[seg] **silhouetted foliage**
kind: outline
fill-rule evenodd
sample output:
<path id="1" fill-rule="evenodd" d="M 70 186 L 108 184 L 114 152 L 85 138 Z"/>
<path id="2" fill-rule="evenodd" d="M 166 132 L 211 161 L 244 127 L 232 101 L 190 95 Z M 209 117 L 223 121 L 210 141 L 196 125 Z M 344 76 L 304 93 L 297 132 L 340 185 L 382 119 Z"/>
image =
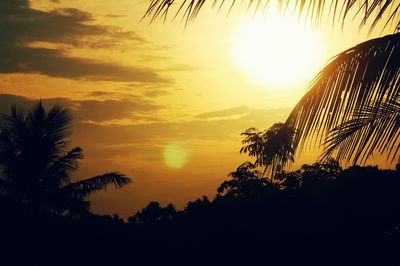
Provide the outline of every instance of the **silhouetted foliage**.
<path id="1" fill-rule="evenodd" d="M 259 171 L 257 165 L 247 162 L 241 165 L 219 186 L 213 199 L 204 196 L 188 203 L 183 210 L 178 211 L 171 203 L 163 207 L 157 202 L 150 202 L 145 208 L 128 218 L 128 224 L 118 215 L 96 215 L 86 211 L 79 215 L 59 215 L 66 211 L 73 214 L 73 206 L 81 206 L 80 202 L 94 190 L 98 190 L 111 183 L 121 186 L 125 183 L 114 179 L 113 173 L 74 183 L 70 182 L 70 173 L 78 168 L 77 160 L 81 158 L 81 150 L 77 148 L 65 153 L 65 126 L 58 130 L 56 124 L 40 104 L 25 118 L 16 108 L 8 119 L 13 116 L 21 118 L 18 123 L 1 122 L 0 160 L 2 168 L 0 202 L 0 256 L 2 264 L 113 264 L 240 264 L 247 265 L 252 263 L 275 264 L 324 264 L 328 263 L 399 264 L 398 251 L 400 244 L 400 184 L 399 163 L 395 170 L 382 170 L 372 166 L 366 167 L 354 166 L 344 170 L 340 166 L 338 161 L 330 160 L 302 166 L 299 170 L 289 172 L 281 171 L 275 175 L 272 182 Z M 72 205 L 54 205 L 54 200 L 48 200 L 53 193 L 55 198 L 74 200 Z M 58 212 L 55 206 L 62 206 Z"/>
<path id="2" fill-rule="evenodd" d="M 396 31 L 400 29 L 399 13 L 400 5 L 397 0 L 378 0 L 348 1 L 334 0 L 330 1 L 320 0 L 279 0 L 275 1 L 265 0 L 252 0 L 248 1 L 230 0 L 231 1 L 223 0 L 219 1 L 195 0 L 186 1 L 184 0 L 152 0 L 143 18 L 150 17 L 152 23 L 158 18 L 166 20 L 171 7 L 178 6 L 175 14 L 174 19 L 181 13 L 187 24 L 195 19 L 206 3 L 212 3 L 212 7 L 217 7 L 219 12 L 224 5 L 228 5 L 228 14 L 235 7 L 243 7 L 248 11 L 254 9 L 254 12 L 262 12 L 275 3 L 283 13 L 290 7 L 297 13 L 299 17 L 303 16 L 309 19 L 313 22 L 319 23 L 321 19 L 328 9 L 332 17 L 333 24 L 337 20 L 341 21 L 343 26 L 351 11 L 356 11 L 356 16 L 363 18 L 360 27 L 366 26 L 367 21 L 372 20 L 370 31 L 374 28 L 386 13 L 388 18 L 383 28 L 393 25 Z"/>
<path id="3" fill-rule="evenodd" d="M 246 162 L 238 167 L 236 171 L 229 174 L 232 178 L 232 179 L 228 181 L 224 181 L 217 190 L 218 194 L 233 197 L 244 197 L 248 196 L 252 193 L 257 193 L 265 186 L 270 183 L 270 180 L 262 177 L 262 173 L 257 170 L 255 170 L 256 166 L 249 162 Z"/>
<path id="4" fill-rule="evenodd" d="M 254 165 L 264 167 L 263 177 L 268 171 L 271 178 L 271 182 L 274 182 L 273 178 L 276 174 L 281 172 L 287 164 L 294 162 L 294 149 L 292 140 L 293 130 L 282 123 L 276 123 L 268 129 L 260 133 L 256 128 L 250 128 L 241 134 L 246 137 L 242 142 L 243 146 L 240 151 L 241 153 L 245 153 L 252 157 L 255 157 L 255 161 Z"/>
<path id="5" fill-rule="evenodd" d="M 173 219 L 176 214 L 176 210 L 174 206 L 175 205 L 169 204 L 164 208 L 163 209 L 158 202 L 150 202 L 147 207 L 136 213 L 135 215 L 128 218 L 129 223 L 135 224 L 150 224 L 170 221 Z"/>
<path id="6" fill-rule="evenodd" d="M 42 211 L 48 211 L 58 214 L 81 214 L 87 212 L 89 207 L 87 196 L 96 191 L 105 189 L 107 185 L 113 184 L 118 188 L 130 183 L 130 179 L 118 172 L 112 172 L 75 182 L 71 181 L 71 174 L 79 169 L 79 162 L 83 157 L 82 149 L 78 147 L 68 151 L 67 149 L 69 142 L 67 138 L 70 134 L 70 124 L 72 118 L 68 110 L 56 106 L 46 112 L 40 101 L 30 112 L 26 113 L 16 106 L 12 107 L 10 115 L 4 114 L 0 115 L 0 194 L 12 200 L 17 205 L 35 213 Z"/>
<path id="7" fill-rule="evenodd" d="M 163 207 L 157 202 L 152 202 L 146 207 L 129 218 L 127 225 L 116 215 L 110 216 L 87 214 L 77 218 L 67 216 L 41 215 L 41 222 L 32 227 L 26 214 L 7 212 L 0 221 L 2 238 L 0 245 L 3 260 L 22 263 L 33 262 L 40 264 L 61 262 L 73 264 L 77 262 L 95 264 L 194 264 L 201 263 L 206 264 L 293 263 L 298 264 L 353 263 L 396 264 L 400 262 L 397 257 L 397 249 L 400 244 L 400 195 L 398 191 L 400 182 L 398 170 L 380 170 L 376 167 L 363 167 L 355 166 L 344 170 L 333 160 L 330 164 L 320 163 L 305 165 L 295 172 L 283 172 L 277 175 L 273 184 L 261 176 L 251 163 L 245 163 L 230 175 L 230 179 L 222 183 L 218 193 L 213 200 L 203 197 L 189 202 L 182 211 L 177 211 L 171 203 Z M 0 210 L 3 214 L 11 205 L 1 198 Z M 73 256 L 65 256 L 65 251 L 74 246 Z M 92 254 L 118 254 L 118 256 L 106 255 L 93 257 Z M 21 258 L 20 253 L 26 254 Z"/>

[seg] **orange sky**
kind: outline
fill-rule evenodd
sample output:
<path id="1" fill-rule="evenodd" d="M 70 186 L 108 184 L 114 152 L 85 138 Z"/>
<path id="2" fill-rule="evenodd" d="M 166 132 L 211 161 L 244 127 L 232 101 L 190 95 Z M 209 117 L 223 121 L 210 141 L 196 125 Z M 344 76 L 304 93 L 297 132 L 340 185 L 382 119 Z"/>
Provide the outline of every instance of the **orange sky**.
<path id="1" fill-rule="evenodd" d="M 148 21 L 139 22 L 147 7 L 148 0 L 93 1 L 3 0 L 0 6 L 0 26 L 3 32 L 0 44 L 0 111 L 6 113 L 13 102 L 28 108 L 35 99 L 41 98 L 48 107 L 57 102 L 71 109 L 74 115 L 72 144 L 82 147 L 86 155 L 81 169 L 74 178 L 87 177 L 107 171 L 116 170 L 125 173 L 134 180 L 133 184 L 117 192 L 112 189 L 93 196 L 93 211 L 98 213 L 117 214 L 127 217 L 146 205 L 149 201 L 172 202 L 180 208 L 189 200 L 205 195 L 214 196 L 217 187 L 227 174 L 247 158 L 239 153 L 242 132 L 249 127 L 264 129 L 276 122 L 282 122 L 306 90 L 308 82 L 330 57 L 366 39 L 378 36 L 379 31 L 367 37 L 366 30 L 358 30 L 358 21 L 350 21 L 344 30 L 333 26 L 329 17 L 316 27 L 302 21 L 300 28 L 292 28 L 293 24 L 284 25 L 279 18 L 270 22 L 274 26 L 264 35 L 254 32 L 247 36 L 249 27 L 262 30 L 265 22 L 248 16 L 244 10 L 238 9 L 227 17 L 206 6 L 198 18 L 186 28 L 178 21 L 148 25 Z M 272 57 L 283 59 L 289 52 L 304 56 L 287 65 L 287 72 L 268 77 L 275 68 L 278 61 L 268 63 Z M 312 57 L 313 51 L 306 49 L 298 32 L 302 27 L 318 39 L 318 57 Z M 268 46 L 273 40 L 282 42 L 274 44 L 274 52 L 266 55 L 251 44 L 262 41 Z M 310 151 L 298 157 L 294 167 L 315 160 L 316 152 Z M 283 21 L 293 20 L 293 13 L 287 12 Z M 241 40 L 250 35 L 250 41 L 236 46 Z M 273 7 L 269 12 L 270 16 L 279 17 Z M 261 80 L 253 73 L 266 73 Z M 295 74 L 301 78 L 291 80 Z"/>

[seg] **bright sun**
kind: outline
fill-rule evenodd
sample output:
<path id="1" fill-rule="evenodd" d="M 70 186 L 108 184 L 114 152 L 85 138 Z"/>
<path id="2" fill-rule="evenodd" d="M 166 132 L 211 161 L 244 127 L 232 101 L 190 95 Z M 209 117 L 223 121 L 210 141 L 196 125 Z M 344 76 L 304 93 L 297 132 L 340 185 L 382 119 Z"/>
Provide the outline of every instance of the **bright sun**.
<path id="1" fill-rule="evenodd" d="M 323 56 L 323 42 L 316 32 L 313 31 L 310 25 L 301 22 L 298 18 L 287 15 L 280 15 L 274 14 L 251 16 L 247 17 L 241 21 L 232 36 L 231 43 L 231 52 L 233 63 L 242 69 L 254 80 L 261 83 L 266 87 L 270 89 L 285 89 L 292 88 L 299 83 L 310 81 L 315 74 L 324 65 Z"/>

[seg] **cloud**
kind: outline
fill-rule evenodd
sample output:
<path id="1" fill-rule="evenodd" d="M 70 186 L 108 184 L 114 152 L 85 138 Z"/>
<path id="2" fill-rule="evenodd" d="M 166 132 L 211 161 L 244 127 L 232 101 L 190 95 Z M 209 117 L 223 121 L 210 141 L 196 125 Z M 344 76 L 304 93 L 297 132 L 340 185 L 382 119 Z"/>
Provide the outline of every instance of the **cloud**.
<path id="1" fill-rule="evenodd" d="M 200 70 L 203 68 L 196 66 L 194 66 L 186 64 L 179 64 L 177 65 L 171 66 L 165 69 L 164 71 L 167 72 L 176 72 L 189 71 L 193 71 Z"/>
<path id="2" fill-rule="evenodd" d="M 147 119 L 151 121 L 155 121 L 159 119 L 151 119 L 151 117 L 156 112 L 163 109 L 163 107 L 143 98 L 143 97 L 131 95 L 119 99 L 107 100 L 73 100 L 66 98 L 55 98 L 41 99 L 45 107 L 49 108 L 55 105 L 60 105 L 71 110 L 73 114 L 75 124 L 86 123 L 89 121 L 93 124 L 108 124 L 104 122 L 123 120 L 131 121 Z M 15 104 L 26 110 L 29 110 L 37 100 L 27 98 L 20 96 L 5 94 L 0 94 L 0 113 L 9 113 L 11 104 Z"/>
<path id="3" fill-rule="evenodd" d="M 74 8 L 56 9 L 49 11 L 36 10 L 30 7 L 28 0 L 1 0 L 0 5 L 0 30 L 2 34 L 0 45 L 0 73 L 38 73 L 49 76 L 95 80 L 149 83 L 168 83 L 168 80 L 160 76 L 153 70 L 147 68 L 126 66 L 115 63 L 105 62 L 97 60 L 69 56 L 67 47 L 109 48 L 116 45 L 125 40 L 129 40 L 141 43 L 147 42 L 133 31 L 124 31 L 116 27 L 95 24 L 95 20 L 92 14 Z"/>
<path id="4" fill-rule="evenodd" d="M 71 101 L 71 104 L 75 106 L 74 111 L 77 116 L 76 118 L 82 121 L 88 121 L 102 122 L 110 120 L 123 119 L 132 119 L 139 118 L 143 117 L 143 114 L 153 113 L 156 111 L 161 109 L 161 106 L 155 104 L 138 98 L 139 99 L 111 100 L 106 100 L 102 101 L 96 100 L 91 100 Z"/>
<path id="5" fill-rule="evenodd" d="M 239 107 L 235 107 L 227 109 L 210 112 L 208 112 L 202 113 L 194 117 L 201 119 L 218 119 L 225 118 L 225 119 L 230 117 L 240 115 L 244 115 L 248 113 L 250 109 L 251 108 L 249 108 L 245 106 L 237 106 Z"/>
<path id="6" fill-rule="evenodd" d="M 50 107 L 55 104 L 60 104 L 71 109 L 73 113 L 77 139 L 89 145 L 93 143 L 100 143 L 110 145 L 142 144 L 167 141 L 176 139 L 187 140 L 227 141 L 237 139 L 243 131 L 250 127 L 258 127 L 263 130 L 274 123 L 284 121 L 290 111 L 290 108 L 276 109 L 258 109 L 242 106 L 201 114 L 200 116 L 208 119 L 195 119 L 182 122 L 166 121 L 159 117 L 159 112 L 166 108 L 137 96 L 132 96 L 131 98 L 125 97 L 113 100 L 74 100 L 62 98 L 51 98 L 42 100 L 45 106 Z M 19 96 L 0 94 L 0 113 L 8 113 L 13 102 L 28 110 L 37 101 Z M 239 116 L 230 117 L 232 114 L 243 114 Z M 95 92 L 97 96 L 103 93 Z M 209 119 L 215 117 L 219 120 Z M 127 123 L 119 123 L 121 121 Z"/>

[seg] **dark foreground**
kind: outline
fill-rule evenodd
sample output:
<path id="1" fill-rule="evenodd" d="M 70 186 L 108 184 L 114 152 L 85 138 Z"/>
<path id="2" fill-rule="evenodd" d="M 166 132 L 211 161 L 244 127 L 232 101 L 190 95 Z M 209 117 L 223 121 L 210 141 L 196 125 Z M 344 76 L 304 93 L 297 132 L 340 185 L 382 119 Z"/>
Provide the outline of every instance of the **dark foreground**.
<path id="1" fill-rule="evenodd" d="M 1 201 L 0 254 L 0 265 L 13 264 L 91 264 L 95 265 L 136 264 L 238 264 L 247 265 L 251 263 L 276 264 L 400 264 L 400 171 L 382 170 L 372 167 L 353 167 L 344 171 L 336 166 L 313 164 L 298 171 L 277 176 L 273 184 L 266 179 L 261 179 L 251 167 L 244 165 L 231 175 L 232 179 L 222 184 L 216 197 L 211 201 L 205 198 L 188 203 L 184 211 L 176 211 L 172 205 L 163 207 L 154 202 L 125 222 L 117 216 L 101 216 L 88 213 L 77 216 L 57 216 L 44 212 L 34 213 L 4 197 Z"/>

